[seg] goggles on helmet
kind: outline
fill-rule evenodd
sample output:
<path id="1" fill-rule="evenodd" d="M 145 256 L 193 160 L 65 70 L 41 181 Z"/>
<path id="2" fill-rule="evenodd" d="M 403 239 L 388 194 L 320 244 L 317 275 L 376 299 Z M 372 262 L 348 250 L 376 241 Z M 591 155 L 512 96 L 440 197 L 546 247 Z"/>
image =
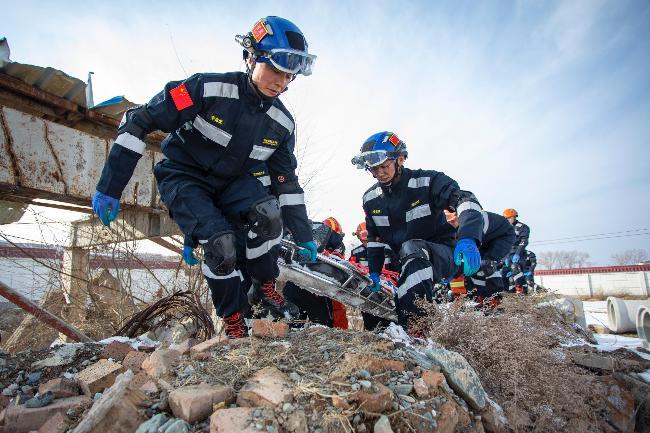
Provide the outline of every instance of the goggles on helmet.
<path id="1" fill-rule="evenodd" d="M 375 151 L 371 151 L 363 152 L 353 158 L 351 162 L 356 165 L 358 169 L 367 169 L 378 166 L 384 162 L 389 159 L 397 159 L 399 153 L 390 151 L 382 150 L 377 150 Z"/>
<path id="2" fill-rule="evenodd" d="M 308 54 L 303 51 L 293 49 L 281 48 L 277 48 L 262 52 L 258 57 L 259 58 L 267 60 L 272 66 L 281 71 L 292 74 L 301 73 L 306 76 L 311 75 L 316 56 L 314 55 Z"/>

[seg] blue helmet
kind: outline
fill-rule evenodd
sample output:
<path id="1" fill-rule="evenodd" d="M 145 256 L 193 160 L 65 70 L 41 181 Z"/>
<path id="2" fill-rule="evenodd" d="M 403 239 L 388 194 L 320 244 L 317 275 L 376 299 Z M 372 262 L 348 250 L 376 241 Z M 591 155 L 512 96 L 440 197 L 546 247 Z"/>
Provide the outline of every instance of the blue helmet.
<path id="1" fill-rule="evenodd" d="M 360 154 L 356 156 L 352 159 L 352 163 L 356 165 L 358 169 L 367 169 L 381 164 L 389 159 L 395 160 L 400 156 L 408 157 L 408 152 L 405 144 L 394 132 L 384 131 L 375 134 L 366 139 L 360 150 Z"/>
<path id="2" fill-rule="evenodd" d="M 297 26 L 290 21 L 276 16 L 268 16 L 257 21 L 252 30 L 245 35 L 237 35 L 235 39 L 245 49 L 244 56 L 252 55 L 255 61 L 269 64 L 281 71 L 293 74 L 311 75 L 313 66 L 316 56 L 308 53 L 308 44 L 303 34 Z"/>

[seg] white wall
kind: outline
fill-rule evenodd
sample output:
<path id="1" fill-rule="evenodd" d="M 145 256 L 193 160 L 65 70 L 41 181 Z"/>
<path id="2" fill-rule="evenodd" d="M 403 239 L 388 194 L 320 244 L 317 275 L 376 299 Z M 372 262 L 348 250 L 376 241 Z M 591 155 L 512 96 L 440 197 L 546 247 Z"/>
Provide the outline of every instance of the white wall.
<path id="1" fill-rule="evenodd" d="M 650 272 L 638 271 L 640 272 L 620 272 L 581 274 L 559 275 L 535 275 L 535 282 L 544 287 L 559 294 L 575 296 L 586 298 L 605 298 L 609 296 L 622 297 L 634 297 L 639 298 L 650 297 Z"/>

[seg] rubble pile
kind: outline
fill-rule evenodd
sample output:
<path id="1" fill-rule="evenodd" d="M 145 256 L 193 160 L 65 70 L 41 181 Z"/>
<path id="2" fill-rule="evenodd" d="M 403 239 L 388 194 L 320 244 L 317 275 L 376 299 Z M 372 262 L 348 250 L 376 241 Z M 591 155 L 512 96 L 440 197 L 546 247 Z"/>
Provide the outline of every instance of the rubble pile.
<path id="1" fill-rule="evenodd" d="M 481 374 L 458 352 L 446 349 L 432 341 L 410 340 L 395 327 L 382 334 L 332 329 L 316 326 L 290 330 L 286 323 L 256 320 L 253 324 L 251 337 L 233 340 L 220 336 L 204 341 L 193 339 L 147 343 L 148 339 L 115 339 L 98 344 L 65 344 L 43 351 L 0 355 L 0 432 L 79 433 L 94 432 L 115 433 L 252 432 L 326 433 L 331 432 L 459 432 L 470 433 L 515 431 L 513 427 L 523 425 L 508 419 L 496 395 L 488 395 L 489 387 L 482 383 Z M 592 415 L 598 422 L 573 431 L 616 432 L 643 431 L 635 419 L 643 415 L 643 401 L 647 411 L 648 384 L 627 373 L 650 368 L 650 362 L 632 359 L 623 354 L 606 356 L 584 347 L 567 347 L 567 354 L 575 353 L 575 367 L 602 383 L 605 400 Z M 517 431 L 545 431 L 533 422 L 532 428 Z M 548 410 L 553 411 L 553 401 L 547 401 Z"/>

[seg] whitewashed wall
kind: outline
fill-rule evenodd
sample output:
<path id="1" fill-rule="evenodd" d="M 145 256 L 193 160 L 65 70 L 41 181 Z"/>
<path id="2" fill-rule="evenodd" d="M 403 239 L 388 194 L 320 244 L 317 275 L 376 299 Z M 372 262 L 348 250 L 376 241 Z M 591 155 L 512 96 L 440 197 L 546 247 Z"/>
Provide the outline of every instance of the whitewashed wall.
<path id="1" fill-rule="evenodd" d="M 567 275 L 535 275 L 535 281 L 536 283 L 552 291 L 565 295 L 577 296 L 584 298 L 605 298 L 609 296 L 622 297 L 635 297 L 637 298 L 650 297 L 650 272 L 644 271 L 637 272 L 622 272 L 600 273 L 571 274 Z"/>

